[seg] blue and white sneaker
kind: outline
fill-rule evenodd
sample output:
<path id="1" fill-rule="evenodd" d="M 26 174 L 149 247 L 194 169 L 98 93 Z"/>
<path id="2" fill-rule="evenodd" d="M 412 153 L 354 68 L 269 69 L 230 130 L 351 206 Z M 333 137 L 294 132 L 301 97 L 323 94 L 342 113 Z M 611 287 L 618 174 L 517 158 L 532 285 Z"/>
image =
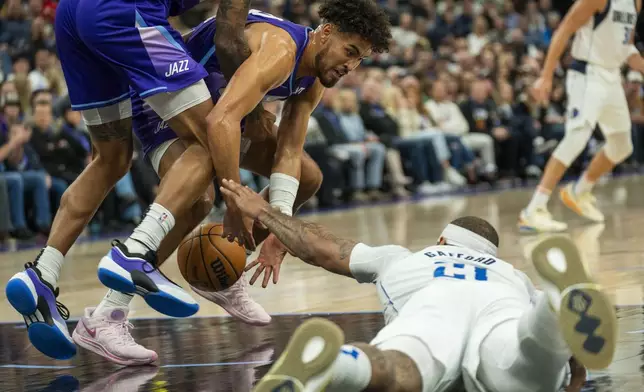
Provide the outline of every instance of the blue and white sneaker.
<path id="1" fill-rule="evenodd" d="M 129 253 L 125 245 L 115 240 L 112 248 L 107 255 L 102 258 L 99 264 L 98 273 L 99 280 L 107 287 L 120 292 L 140 295 L 154 309 L 163 314 L 174 317 L 187 317 L 196 313 L 199 309 L 199 305 L 189 294 L 163 274 L 157 267 L 157 261 L 155 252 L 150 251 L 143 255 Z"/>
<path id="2" fill-rule="evenodd" d="M 56 300 L 59 293 L 58 289 L 53 289 L 52 285 L 42 279 L 41 274 L 37 267 L 37 262 L 25 264 L 25 271 L 15 274 L 8 282 L 5 290 L 8 301 L 24 318 L 27 327 L 29 338 L 34 347 L 44 354 L 54 359 L 63 360 L 72 358 L 76 353 L 76 347 L 70 335 L 65 320 L 69 319 L 69 310 L 61 303 Z"/>

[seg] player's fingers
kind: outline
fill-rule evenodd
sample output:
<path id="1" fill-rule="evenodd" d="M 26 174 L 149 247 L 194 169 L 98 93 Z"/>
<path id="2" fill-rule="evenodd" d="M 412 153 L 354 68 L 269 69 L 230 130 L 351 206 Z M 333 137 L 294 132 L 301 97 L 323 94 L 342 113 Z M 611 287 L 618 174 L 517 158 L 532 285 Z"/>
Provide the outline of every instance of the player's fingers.
<path id="1" fill-rule="evenodd" d="M 259 264 L 259 258 L 257 258 L 246 266 L 244 270 L 245 272 L 249 271 L 254 267 Z"/>
<path id="2" fill-rule="evenodd" d="M 254 285 L 255 281 L 259 278 L 260 274 L 263 272 L 266 267 L 264 265 L 260 264 L 255 271 L 249 282 L 252 285 Z"/>
<path id="3" fill-rule="evenodd" d="M 272 274 L 273 268 L 270 266 L 268 266 L 265 271 L 263 280 L 262 285 L 262 287 L 265 288 L 267 287 L 269 282 L 270 282 L 271 272 Z"/>
<path id="4" fill-rule="evenodd" d="M 279 276 L 281 265 L 282 264 L 279 264 L 274 267 L 273 276 L 273 283 L 276 284 L 277 284 L 279 280 Z"/>

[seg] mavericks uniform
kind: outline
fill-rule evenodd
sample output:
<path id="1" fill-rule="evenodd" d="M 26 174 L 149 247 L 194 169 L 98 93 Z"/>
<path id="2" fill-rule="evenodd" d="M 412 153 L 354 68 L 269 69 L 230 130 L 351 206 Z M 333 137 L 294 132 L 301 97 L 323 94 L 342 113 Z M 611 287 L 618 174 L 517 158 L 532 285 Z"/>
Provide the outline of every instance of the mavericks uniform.
<path id="1" fill-rule="evenodd" d="M 201 0 L 61 0 L 57 8 L 55 27 L 57 46 L 73 109 L 81 111 L 88 125 L 96 125 L 130 117 L 132 112 L 130 102 L 130 86 L 144 99 L 162 93 L 178 92 L 201 81 L 207 74 L 203 66 L 189 55 L 179 33 L 169 25 L 167 18 L 181 13 L 197 4 Z M 199 84 L 203 86 L 181 96 L 181 109 L 185 110 L 208 99 L 205 85 Z M 181 112 L 167 107 L 168 96 L 149 101 L 164 118 L 168 119 Z"/>
<path id="2" fill-rule="evenodd" d="M 605 135 L 631 131 L 630 115 L 622 83 L 620 69 L 632 53 L 632 45 L 630 40 L 636 24 L 638 14 L 635 0 L 608 0 L 606 8 L 603 12 L 597 14 L 576 32 L 572 46 L 573 63 L 568 71 L 566 83 L 568 97 L 567 132 L 583 129 L 592 132 L 598 123 Z"/>
<path id="3" fill-rule="evenodd" d="M 250 10 L 247 20 L 247 24 L 258 23 L 267 23 L 280 28 L 288 32 L 296 44 L 297 48 L 295 65 L 289 78 L 280 86 L 272 90 L 265 96 L 264 101 L 275 100 L 284 100 L 292 96 L 300 95 L 313 85 L 316 79 L 315 77 L 305 77 L 296 79 L 297 71 L 304 51 L 308 43 L 311 29 L 256 10 Z M 144 101 L 135 95 L 132 100 L 133 110 L 133 130 L 142 143 L 144 153 L 148 155 L 156 170 L 161 158 L 169 146 L 177 139 L 177 135 L 168 126 Z M 216 49 L 214 45 L 214 39 L 216 28 L 216 19 L 210 18 L 195 28 L 186 43 L 188 53 L 204 67 L 209 74 L 205 80 L 214 104 L 218 101 L 228 83 L 222 73 L 216 55 Z"/>
<path id="4" fill-rule="evenodd" d="M 358 281 L 375 283 L 385 311 L 386 325 L 370 344 L 382 350 L 393 350 L 405 353 L 417 364 L 423 380 L 423 391 L 447 391 L 463 381 L 469 391 L 499 390 L 518 392 L 554 390 L 565 381 L 567 364 L 570 354 L 564 343 L 559 355 L 546 355 L 546 359 L 552 366 L 541 365 L 532 367 L 531 363 L 514 359 L 525 356 L 516 354 L 524 352 L 526 341 L 530 342 L 530 336 L 521 341 L 521 323 L 532 316 L 530 310 L 539 306 L 549 306 L 546 297 L 534 288 L 528 277 L 508 263 L 488 254 L 460 246 L 442 245 L 432 246 L 415 253 L 399 246 L 370 247 L 359 243 L 351 253 L 350 266 L 352 274 Z M 538 350 L 524 357 L 544 361 L 542 353 Z M 541 384 L 547 379 L 552 385 Z M 558 333 L 555 322 L 553 334 Z"/>

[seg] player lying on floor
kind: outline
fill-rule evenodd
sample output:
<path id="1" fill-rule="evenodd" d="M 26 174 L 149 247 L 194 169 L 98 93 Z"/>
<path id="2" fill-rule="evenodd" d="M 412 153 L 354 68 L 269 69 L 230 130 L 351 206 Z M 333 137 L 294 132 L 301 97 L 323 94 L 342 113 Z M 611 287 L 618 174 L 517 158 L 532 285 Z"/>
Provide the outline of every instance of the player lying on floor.
<path id="1" fill-rule="evenodd" d="M 285 351 L 254 390 L 262 392 L 277 390 L 288 385 L 294 390 L 321 391 L 328 384 L 327 391 L 445 391 L 463 383 L 467 390 L 520 392 L 555 391 L 568 384 L 568 390 L 580 390 L 586 374 L 576 361 L 589 368 L 604 368 L 610 364 L 615 350 L 617 322 L 613 307 L 598 285 L 588 276 L 575 246 L 564 237 L 551 237 L 539 243 L 533 251 L 533 262 L 537 271 L 553 289 L 547 294 L 537 290 L 525 274 L 497 257 L 499 238 L 495 229 L 483 219 L 472 217 L 457 218 L 443 230 L 436 244 L 414 253 L 404 247 L 392 245 L 376 247 L 337 237 L 322 226 L 285 215 L 273 209 L 253 191 L 236 183 L 224 180 L 222 190 L 245 214 L 265 226 L 282 241 L 292 254 L 308 263 L 362 282 L 375 283 L 384 309 L 386 325 L 370 344 L 360 343 L 342 346 L 344 334 L 335 324 L 322 320 L 312 320 L 302 325 L 295 333 Z M 553 257 L 566 264 L 566 272 L 560 273 L 550 264 Z M 315 350 L 315 336 L 324 339 L 324 349 Z M 305 364 L 302 358 L 314 358 Z"/>

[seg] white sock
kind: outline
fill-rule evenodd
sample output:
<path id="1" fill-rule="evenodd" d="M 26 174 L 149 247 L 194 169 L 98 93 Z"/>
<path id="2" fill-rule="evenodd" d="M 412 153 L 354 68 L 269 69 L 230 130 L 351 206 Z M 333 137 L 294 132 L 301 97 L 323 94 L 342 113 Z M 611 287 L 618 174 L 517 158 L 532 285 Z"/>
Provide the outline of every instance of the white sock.
<path id="1" fill-rule="evenodd" d="M 174 226 L 175 220 L 172 214 L 164 207 L 154 202 L 150 207 L 146 215 L 143 220 L 128 239 L 124 243 L 130 253 L 145 254 L 148 250 L 157 251 L 163 239 L 170 231 Z"/>
<path id="2" fill-rule="evenodd" d="M 133 298 L 133 295 L 131 295 L 113 290 L 109 290 L 97 307 L 94 313 L 97 314 L 107 308 L 122 307 L 129 307 L 129 304 Z"/>
<path id="3" fill-rule="evenodd" d="M 592 182 L 588 180 L 585 174 L 583 174 L 578 180 L 575 185 L 573 189 L 574 192 L 577 196 L 586 192 L 591 192 L 596 182 Z"/>
<path id="4" fill-rule="evenodd" d="M 57 287 L 57 283 L 59 279 L 60 271 L 64 262 L 64 257 L 61 252 L 50 246 L 46 246 L 43 250 L 37 262 L 37 267 L 45 281 L 49 283 L 55 288 Z"/>
<path id="5" fill-rule="evenodd" d="M 548 202 L 552 192 L 540 187 L 538 187 L 535 191 L 531 200 L 527 208 L 527 211 L 530 212 L 534 211 L 539 208 L 545 208 Z"/>
<path id="6" fill-rule="evenodd" d="M 354 391 L 362 391 L 367 388 L 371 380 L 372 370 L 370 359 L 361 349 L 351 345 L 343 345 L 341 351 L 333 365 L 333 375 L 331 380 L 326 389 L 327 392 Z"/>

